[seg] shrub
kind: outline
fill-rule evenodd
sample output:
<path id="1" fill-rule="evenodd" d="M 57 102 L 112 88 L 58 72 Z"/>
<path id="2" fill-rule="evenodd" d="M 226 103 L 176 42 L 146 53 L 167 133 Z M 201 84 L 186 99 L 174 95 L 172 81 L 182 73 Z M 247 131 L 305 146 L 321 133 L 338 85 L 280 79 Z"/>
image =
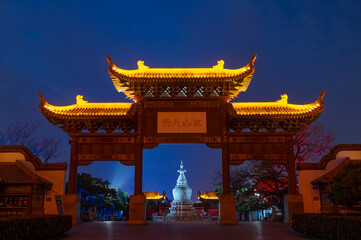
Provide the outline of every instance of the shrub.
<path id="1" fill-rule="evenodd" d="M 30 216 L 16 217 L 0 218 L 0 240 L 36 239 L 43 239 L 56 236 L 61 235 L 70 230 L 72 226 L 72 219 L 70 215 L 43 215 L 39 216 Z"/>
<path id="2" fill-rule="evenodd" d="M 342 240 L 351 240 L 349 239 L 357 240 L 361 239 L 361 216 L 358 214 L 296 214 L 292 216 L 292 228 L 296 231 L 308 237 L 323 239 Z"/>

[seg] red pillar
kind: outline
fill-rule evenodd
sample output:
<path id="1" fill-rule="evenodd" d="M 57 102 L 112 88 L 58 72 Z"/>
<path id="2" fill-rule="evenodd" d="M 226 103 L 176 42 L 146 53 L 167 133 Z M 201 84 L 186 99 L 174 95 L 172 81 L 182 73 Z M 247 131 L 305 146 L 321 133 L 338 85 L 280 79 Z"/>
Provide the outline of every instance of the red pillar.
<path id="1" fill-rule="evenodd" d="M 291 224 L 292 222 L 292 216 L 295 214 L 300 214 L 304 212 L 303 199 L 302 195 L 298 194 L 297 193 L 297 183 L 295 165 L 295 160 L 293 148 L 293 138 L 289 138 L 291 139 L 288 139 L 288 159 L 287 157 L 288 163 L 287 169 L 288 173 L 288 194 L 284 196 L 284 223 Z"/>
<path id="2" fill-rule="evenodd" d="M 223 190 L 223 194 L 230 194 L 230 176 L 229 157 L 229 148 L 228 143 L 224 141 L 223 143 L 222 141 L 222 176 Z"/>
<path id="3" fill-rule="evenodd" d="M 142 193 L 142 176 L 143 158 L 143 150 L 141 142 L 136 145 L 135 156 L 135 173 L 134 190 L 134 194 L 138 194 Z"/>
<path id="4" fill-rule="evenodd" d="M 236 224 L 237 224 L 236 215 L 235 200 L 235 196 L 232 194 L 230 194 L 230 171 L 229 146 L 228 139 L 224 138 L 222 142 L 222 172 L 223 188 L 223 192 L 220 197 L 219 202 L 219 224 L 231 225 Z"/>
<path id="5" fill-rule="evenodd" d="M 297 183 L 295 167 L 295 160 L 293 148 L 293 141 L 292 144 L 289 144 L 288 159 L 288 164 L 287 168 L 288 174 L 288 193 L 291 194 L 297 194 Z"/>
<path id="6" fill-rule="evenodd" d="M 127 223 L 130 224 L 146 224 L 145 219 L 145 202 L 146 198 L 142 191 L 142 177 L 143 147 L 141 141 L 136 144 L 135 149 L 134 155 L 135 165 L 135 171 L 134 190 L 134 194 L 130 196 L 129 215 L 129 219 Z"/>
<path id="7" fill-rule="evenodd" d="M 77 175 L 77 166 L 78 168 L 77 161 L 77 147 L 78 147 L 74 140 L 70 140 L 71 148 L 70 160 L 69 173 L 68 190 L 68 194 L 76 194 Z"/>

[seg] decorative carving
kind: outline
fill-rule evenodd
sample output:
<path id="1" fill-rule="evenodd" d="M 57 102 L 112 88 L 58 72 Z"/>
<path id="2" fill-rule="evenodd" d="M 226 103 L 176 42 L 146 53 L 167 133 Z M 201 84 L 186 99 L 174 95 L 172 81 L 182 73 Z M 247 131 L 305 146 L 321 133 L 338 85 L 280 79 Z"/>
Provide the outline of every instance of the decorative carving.
<path id="1" fill-rule="evenodd" d="M 127 144 L 131 144 L 135 143 L 135 137 L 125 137 L 127 136 L 121 137 L 105 136 L 101 137 L 94 135 L 96 136 L 93 136 L 79 137 L 79 140 L 80 144 L 87 143 L 85 144 L 96 143 L 118 143 Z"/>
<path id="2" fill-rule="evenodd" d="M 248 129 L 252 132 L 260 132 L 261 130 L 265 130 L 269 132 L 275 132 L 277 129 L 289 132 L 294 131 L 298 131 L 310 122 L 314 121 L 312 120 L 283 118 L 283 119 L 272 118 L 266 119 L 268 118 L 260 119 L 249 119 L 241 117 L 233 117 L 230 123 L 231 129 L 236 132 L 241 132 L 246 129 Z"/>
<path id="3" fill-rule="evenodd" d="M 284 161 L 285 164 L 287 161 L 287 154 L 230 154 L 230 159 L 231 161 L 236 160 L 273 160 Z"/>
<path id="4" fill-rule="evenodd" d="M 169 143 L 203 143 L 220 144 L 221 142 L 221 137 L 219 136 L 212 136 L 196 137 L 192 136 L 194 137 L 144 137 L 143 139 L 143 143 L 146 144 L 150 144 Z"/>
<path id="5" fill-rule="evenodd" d="M 60 127 L 64 132 L 73 133 L 79 133 L 83 130 L 85 129 L 85 122 L 76 120 L 69 120 L 64 122 L 63 122 L 61 126 Z"/>
<path id="6" fill-rule="evenodd" d="M 283 94 L 282 96 L 281 94 L 281 99 L 276 101 L 277 103 L 284 104 L 288 104 L 288 95 L 287 94 Z"/>
<path id="7" fill-rule="evenodd" d="M 229 138 L 229 142 L 232 143 L 286 143 L 286 136 L 266 136 L 262 135 L 256 136 L 248 136 L 244 135 L 242 136 L 230 136 Z"/>
<path id="8" fill-rule="evenodd" d="M 110 160 L 119 161 L 134 161 L 134 154 L 113 154 L 109 155 L 99 154 L 78 154 L 78 161 L 99 161 L 103 160 L 106 161 Z"/>
<path id="9" fill-rule="evenodd" d="M 167 108 L 165 109 L 180 108 L 189 108 L 193 109 L 198 108 L 219 108 L 221 104 L 222 103 L 218 100 L 214 101 L 210 100 L 204 101 L 197 100 L 189 101 L 170 101 L 172 100 L 167 101 L 163 100 L 158 101 L 154 101 L 144 100 L 146 101 L 142 101 L 145 109 L 162 109 Z"/>
<path id="10" fill-rule="evenodd" d="M 83 99 L 83 95 L 77 95 L 76 98 L 77 105 L 84 105 L 89 102 L 84 100 Z"/>
<path id="11" fill-rule="evenodd" d="M 144 63 L 144 61 L 139 60 L 137 63 L 139 71 L 140 70 L 144 70 L 149 68 L 149 66 L 145 66 Z"/>
<path id="12" fill-rule="evenodd" d="M 91 133 L 95 133 L 99 131 L 101 127 L 101 123 L 97 121 L 86 121 L 85 124 L 86 129 Z"/>
<path id="13" fill-rule="evenodd" d="M 219 60 L 218 62 L 217 60 L 217 65 L 213 66 L 213 69 L 218 70 L 223 70 L 224 68 L 224 60 Z"/>

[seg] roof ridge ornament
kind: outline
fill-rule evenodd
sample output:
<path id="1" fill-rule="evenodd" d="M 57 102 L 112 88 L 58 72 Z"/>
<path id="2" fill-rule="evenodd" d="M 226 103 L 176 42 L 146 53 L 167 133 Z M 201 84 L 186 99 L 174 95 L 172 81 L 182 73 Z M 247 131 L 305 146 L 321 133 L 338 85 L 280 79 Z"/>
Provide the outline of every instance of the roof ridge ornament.
<path id="1" fill-rule="evenodd" d="M 83 99 L 83 95 L 77 95 L 76 98 L 77 103 L 75 104 L 79 105 L 83 105 L 89 102 L 84 100 Z"/>
<path id="2" fill-rule="evenodd" d="M 134 100 L 153 97 L 155 98 L 164 97 L 163 93 L 165 88 L 168 88 L 168 94 L 170 98 L 183 97 L 199 97 L 200 95 L 195 96 L 195 93 L 201 88 L 206 91 L 201 92 L 201 97 L 221 97 L 229 100 L 237 97 L 240 92 L 245 92 L 249 86 L 255 70 L 254 63 L 257 55 L 255 53 L 245 67 L 233 69 L 224 68 L 224 60 L 217 61 L 217 65 L 206 68 L 151 68 L 145 65 L 143 60 L 138 60 L 138 68 L 130 70 L 120 68 L 115 65 L 109 55 L 106 56 L 109 63 L 108 71 L 115 87 L 118 92 L 122 92 L 130 99 Z M 184 94 L 179 95 L 179 88 L 184 88 L 186 84 L 187 89 L 183 90 Z M 147 90 L 151 89 L 158 90 L 149 95 Z M 214 93 L 214 86 L 220 86 L 215 95 Z"/>
<path id="3" fill-rule="evenodd" d="M 144 65 L 144 61 L 140 60 L 137 62 L 138 68 L 140 70 L 144 70 L 149 69 L 149 66 Z"/>
<path id="4" fill-rule="evenodd" d="M 281 99 L 276 101 L 277 103 L 284 104 L 288 104 L 288 95 L 286 94 L 282 94 L 281 97 Z"/>
<path id="5" fill-rule="evenodd" d="M 218 62 L 217 60 L 217 65 L 213 66 L 213 69 L 218 70 L 223 70 L 224 68 L 224 60 L 219 60 Z"/>

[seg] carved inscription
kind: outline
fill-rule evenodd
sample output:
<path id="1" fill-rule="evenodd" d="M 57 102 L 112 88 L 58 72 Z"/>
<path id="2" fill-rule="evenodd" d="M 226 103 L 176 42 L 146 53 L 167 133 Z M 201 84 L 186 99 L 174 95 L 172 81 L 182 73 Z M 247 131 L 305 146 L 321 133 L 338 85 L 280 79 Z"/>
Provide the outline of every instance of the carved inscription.
<path id="1" fill-rule="evenodd" d="M 158 112 L 157 131 L 159 133 L 207 133 L 207 125 L 206 112 Z"/>

